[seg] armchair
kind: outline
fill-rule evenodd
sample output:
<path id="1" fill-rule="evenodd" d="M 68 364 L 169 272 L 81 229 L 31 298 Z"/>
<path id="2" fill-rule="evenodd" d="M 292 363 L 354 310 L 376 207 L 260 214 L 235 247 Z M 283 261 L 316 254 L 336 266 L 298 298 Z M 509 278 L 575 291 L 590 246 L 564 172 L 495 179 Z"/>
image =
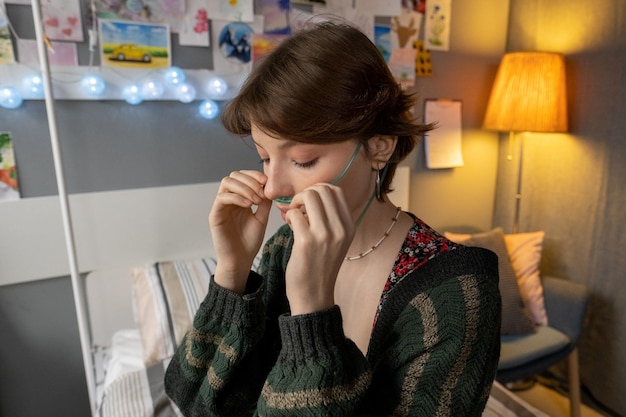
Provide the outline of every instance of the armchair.
<path id="1" fill-rule="evenodd" d="M 566 358 L 568 359 L 568 376 L 570 403 L 570 416 L 575 417 L 580 417 L 580 383 L 578 363 L 577 345 L 581 334 L 586 307 L 589 296 L 587 290 L 583 285 L 562 279 L 550 277 L 543 277 L 544 296 L 548 320 L 548 326 L 537 326 L 537 330 L 534 334 L 510 336 L 501 336 L 501 353 L 496 380 L 503 384 L 532 377 L 542 371 Z"/>

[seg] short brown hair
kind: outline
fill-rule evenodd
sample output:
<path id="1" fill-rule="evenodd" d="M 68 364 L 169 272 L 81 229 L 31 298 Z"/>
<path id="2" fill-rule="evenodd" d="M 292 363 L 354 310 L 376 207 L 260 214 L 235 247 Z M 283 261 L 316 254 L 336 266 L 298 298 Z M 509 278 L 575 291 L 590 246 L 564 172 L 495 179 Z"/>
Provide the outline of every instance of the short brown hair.
<path id="1" fill-rule="evenodd" d="M 403 91 L 392 75 L 384 59 L 376 47 L 361 31 L 344 22 L 328 21 L 309 29 L 301 31 L 286 39 L 254 68 L 238 95 L 228 104 L 221 117 L 225 128 L 232 133 L 244 136 L 250 135 L 252 122 L 269 135 L 307 143 L 328 143 L 356 139 L 365 144 L 373 136 L 397 136 L 398 140 L 395 151 L 387 165 L 387 172 L 381 187 L 383 192 L 388 193 L 397 165 L 413 150 L 419 139 L 433 126 L 416 123 L 411 111 L 415 101 L 414 96 Z"/>

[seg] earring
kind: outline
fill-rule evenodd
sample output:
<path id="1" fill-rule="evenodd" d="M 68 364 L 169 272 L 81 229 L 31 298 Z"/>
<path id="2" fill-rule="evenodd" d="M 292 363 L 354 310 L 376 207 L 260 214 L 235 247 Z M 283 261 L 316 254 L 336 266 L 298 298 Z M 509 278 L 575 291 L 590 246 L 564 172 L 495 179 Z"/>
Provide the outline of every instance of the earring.
<path id="1" fill-rule="evenodd" d="M 382 199 L 381 184 L 380 170 L 378 169 L 377 168 L 376 182 L 376 186 L 375 191 L 377 199 L 381 200 Z"/>

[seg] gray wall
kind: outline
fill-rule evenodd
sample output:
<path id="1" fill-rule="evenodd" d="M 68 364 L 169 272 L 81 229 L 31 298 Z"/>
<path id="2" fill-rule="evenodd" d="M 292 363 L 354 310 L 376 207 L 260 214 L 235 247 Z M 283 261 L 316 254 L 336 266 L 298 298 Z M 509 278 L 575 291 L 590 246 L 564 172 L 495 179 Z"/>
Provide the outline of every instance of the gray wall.
<path id="1" fill-rule="evenodd" d="M 245 143 L 227 135 L 217 122 L 198 118 L 193 104 L 186 105 L 175 102 L 155 102 L 132 106 L 120 101 L 58 101 L 57 116 L 69 193 L 78 193 L 217 181 L 233 169 L 256 166 L 258 157 Z M 432 53 L 435 76 L 418 80 L 416 88 L 421 97 L 463 99 L 463 150 L 466 162 L 465 167 L 432 171 L 425 168 L 422 146 L 406 162 L 414 169 L 410 209 L 437 228 L 460 225 L 483 229 L 491 227 L 497 163 L 497 135 L 479 130 L 492 79 L 505 45 L 508 13 L 508 1 L 494 3 L 490 0 L 454 0 L 453 9 L 451 51 Z M 0 333 L 4 339 L 0 351 L 0 416 L 22 417 L 39 416 L 87 416 L 89 411 L 69 276 L 0 287 Z M 56 194 L 53 163 L 43 102 L 27 101 L 19 110 L 0 110 L 0 130 L 13 132 L 22 196 L 26 198 Z M 204 48 L 174 48 L 174 63 L 184 68 L 210 67 L 210 53 Z M 33 37 L 29 7 L 8 5 L 8 12 L 21 37 Z M 81 45 L 81 64 L 85 65 L 85 45 Z"/>
<path id="2" fill-rule="evenodd" d="M 71 193 L 78 193 L 197 183 L 217 181 L 232 170 L 232 165 L 226 162 L 236 162 L 238 166 L 257 167 L 258 157 L 248 143 L 227 133 L 218 120 L 205 120 L 196 113 L 196 104 L 184 104 L 172 101 L 148 102 L 135 106 L 119 101 L 86 102 L 82 101 L 56 101 L 56 115 L 66 177 L 67 190 Z M 37 197 L 57 194 L 45 106 L 42 101 L 27 100 L 20 109 L 0 111 L 0 130 L 12 132 L 22 198 Z"/>

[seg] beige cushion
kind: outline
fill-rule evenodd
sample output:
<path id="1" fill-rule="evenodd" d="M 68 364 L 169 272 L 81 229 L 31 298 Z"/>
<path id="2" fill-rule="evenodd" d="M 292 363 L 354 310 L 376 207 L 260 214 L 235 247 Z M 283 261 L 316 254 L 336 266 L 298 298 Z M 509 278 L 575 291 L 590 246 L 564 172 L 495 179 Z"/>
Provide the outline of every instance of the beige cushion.
<path id="1" fill-rule="evenodd" d="M 133 302 L 135 310 L 136 320 L 140 330 L 144 355 L 144 364 L 149 365 L 172 356 L 184 335 L 191 327 L 193 318 L 208 289 L 209 282 L 216 262 L 211 259 L 197 259 L 197 260 L 161 262 L 133 269 Z"/>

